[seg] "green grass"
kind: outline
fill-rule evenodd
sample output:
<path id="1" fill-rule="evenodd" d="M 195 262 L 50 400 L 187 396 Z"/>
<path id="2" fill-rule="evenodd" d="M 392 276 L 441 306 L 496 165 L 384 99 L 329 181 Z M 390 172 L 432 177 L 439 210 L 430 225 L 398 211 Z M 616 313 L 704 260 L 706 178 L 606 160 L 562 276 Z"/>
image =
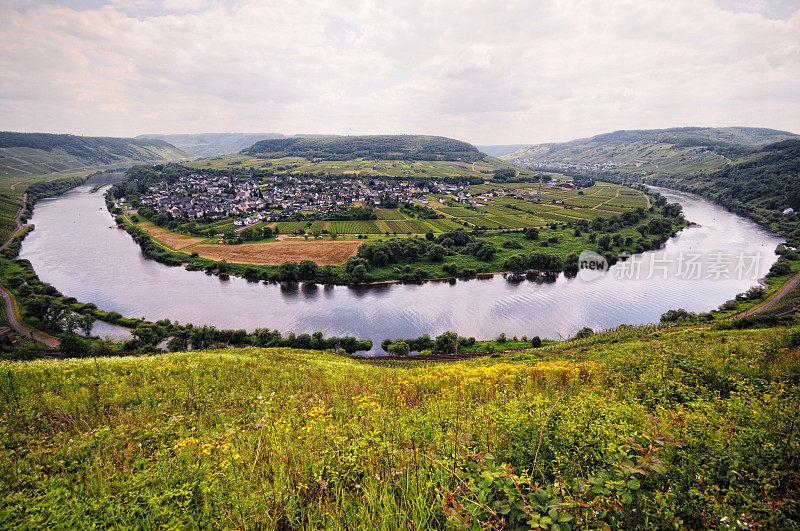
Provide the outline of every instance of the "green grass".
<path id="1" fill-rule="evenodd" d="M 511 167 L 508 163 L 489 156 L 474 165 L 447 161 L 414 161 L 359 159 L 340 161 L 327 160 L 313 161 L 300 157 L 288 157 L 269 159 L 261 159 L 247 155 L 234 154 L 197 160 L 185 164 L 190 167 L 200 169 L 233 169 L 256 168 L 268 170 L 276 174 L 297 173 L 323 173 L 335 175 L 382 176 L 406 178 L 410 180 L 422 178 L 479 177 L 484 176 L 489 179 L 492 170 Z M 534 173 L 527 170 L 520 170 L 521 175 L 531 177 Z"/>
<path id="2" fill-rule="evenodd" d="M 375 221 L 367 220 L 357 220 L 355 221 L 336 221 L 330 222 L 330 231 L 339 234 L 374 234 L 381 233 Z"/>
<path id="3" fill-rule="evenodd" d="M 389 529 L 512 527 L 511 517 L 556 518 L 568 528 L 662 528 L 666 522 L 681 528 L 718 528 L 725 520 L 765 528 L 792 528 L 800 517 L 795 478 L 798 471 L 798 351 L 786 342 L 790 330 L 780 328 L 737 331 L 683 330 L 668 332 L 631 328 L 525 352 L 455 364 L 381 366 L 320 353 L 283 349 L 252 349 L 183 353 L 134 358 L 0 363 L 3 440 L 0 455 L 0 525 L 7 528 L 82 527 L 143 527 Z"/>

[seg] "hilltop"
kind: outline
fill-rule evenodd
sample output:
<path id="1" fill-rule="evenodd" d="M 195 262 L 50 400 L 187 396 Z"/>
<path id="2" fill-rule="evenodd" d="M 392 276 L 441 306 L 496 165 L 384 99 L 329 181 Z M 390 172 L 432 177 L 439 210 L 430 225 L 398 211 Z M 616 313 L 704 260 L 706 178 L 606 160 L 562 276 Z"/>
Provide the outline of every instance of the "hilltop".
<path id="1" fill-rule="evenodd" d="M 53 527 L 167 527 L 299 529 L 447 529 L 651 529 L 671 525 L 684 529 L 790 529 L 800 518 L 798 411 L 800 404 L 800 328 L 783 325 L 771 328 L 660 329 L 626 327 L 582 339 L 457 363 L 369 362 L 313 351 L 267 348 L 178 353 L 153 356 L 0 363 L 5 382 L 0 388 L 4 449 L 0 454 L 0 521 L 8 528 Z"/>
<path id="2" fill-rule="evenodd" d="M 138 135 L 136 139 L 155 139 L 162 140 L 188 153 L 202 157 L 210 157 L 237 153 L 261 140 L 283 138 L 284 134 L 276 133 L 201 133 L 197 134 L 152 134 Z"/>
<path id="3" fill-rule="evenodd" d="M 12 176 L 17 177 L 48 174 L 95 167 L 106 167 L 130 165 L 138 163 L 151 163 L 186 160 L 194 157 L 163 140 L 104 137 L 90 137 L 61 134 L 0 132 L 0 177 Z"/>
<path id="4" fill-rule="evenodd" d="M 731 159 L 747 154 L 764 145 L 797 137 L 794 133 L 763 128 L 734 127 L 720 128 L 696 127 L 685 127 L 668 129 L 618 131 L 566 142 L 531 145 L 500 157 L 523 166 L 590 172 L 627 177 L 670 175 L 674 173 L 689 174 L 719 170 L 729 163 Z"/>
<path id="5" fill-rule="evenodd" d="M 264 158 L 301 157 L 308 159 L 339 160 L 350 160 L 362 158 L 385 160 L 448 161 L 458 161 L 470 163 L 482 160 L 486 156 L 469 143 L 444 137 L 421 135 L 367 135 L 365 136 L 337 136 L 316 138 L 296 137 L 259 141 L 241 153 Z"/>

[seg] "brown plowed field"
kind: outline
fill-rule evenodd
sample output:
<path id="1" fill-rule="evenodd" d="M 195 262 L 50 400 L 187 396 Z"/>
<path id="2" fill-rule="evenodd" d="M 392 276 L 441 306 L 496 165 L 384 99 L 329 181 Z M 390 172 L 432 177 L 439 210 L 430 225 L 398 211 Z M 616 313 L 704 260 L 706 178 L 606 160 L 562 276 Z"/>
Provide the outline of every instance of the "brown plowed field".
<path id="1" fill-rule="evenodd" d="M 155 239 L 167 246 L 175 250 L 179 250 L 183 248 L 205 240 L 207 238 L 186 235 L 175 233 L 157 226 L 150 222 L 141 222 L 135 225 L 144 230 Z"/>
<path id="2" fill-rule="evenodd" d="M 289 261 L 299 262 L 303 260 L 311 260 L 320 265 L 339 265 L 355 254 L 357 249 L 362 242 L 357 240 L 313 240 L 311 241 L 286 241 L 233 245 L 212 245 L 208 244 L 198 245 L 191 249 L 202 257 L 214 260 L 226 260 L 227 262 L 260 265 L 274 265 Z"/>

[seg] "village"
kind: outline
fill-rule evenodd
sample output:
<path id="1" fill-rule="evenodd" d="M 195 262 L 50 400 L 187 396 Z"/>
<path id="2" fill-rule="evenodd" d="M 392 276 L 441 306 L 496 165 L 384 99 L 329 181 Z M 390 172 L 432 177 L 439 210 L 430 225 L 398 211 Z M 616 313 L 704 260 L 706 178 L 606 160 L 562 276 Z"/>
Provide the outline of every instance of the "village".
<path id="1" fill-rule="evenodd" d="M 237 180 L 227 176 L 210 175 L 194 173 L 187 176 L 183 176 L 173 183 L 161 182 L 151 187 L 141 199 L 141 204 L 176 219 L 218 219 L 234 217 L 234 225 L 244 226 L 263 221 L 276 221 L 285 220 L 302 213 L 314 213 L 325 214 L 344 210 L 352 206 L 366 206 L 384 203 L 398 204 L 416 202 L 424 205 L 428 203 L 426 196 L 432 192 L 451 194 L 466 199 L 465 186 L 441 182 L 418 183 L 375 178 L 338 178 L 334 179 L 304 176 L 283 176 Z"/>
<path id="2" fill-rule="evenodd" d="M 632 165 L 626 162 L 606 161 L 595 163 L 586 163 L 570 162 L 562 160 L 555 160 L 524 158 L 517 158 L 512 161 L 513 164 L 522 167 L 539 170 L 559 170 L 576 171 L 593 172 L 606 172 L 625 167 Z M 635 164 L 637 168 L 646 162 L 637 160 Z"/>

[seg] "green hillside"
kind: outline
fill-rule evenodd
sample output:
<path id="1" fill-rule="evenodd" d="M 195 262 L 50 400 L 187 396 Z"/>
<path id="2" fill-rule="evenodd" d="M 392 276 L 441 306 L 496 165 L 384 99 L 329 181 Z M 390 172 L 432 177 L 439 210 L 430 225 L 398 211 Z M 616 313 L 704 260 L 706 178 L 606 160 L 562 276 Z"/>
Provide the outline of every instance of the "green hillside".
<path id="1" fill-rule="evenodd" d="M 358 361 L 329 354 L 287 349 L 258 349 L 188 352 L 145 357 L 0 363 L 3 437 L 0 455 L 0 523 L 4 528 L 97 527 L 129 528 L 332 529 L 795 529 L 800 518 L 799 328 L 778 327 L 746 330 L 623 328 L 617 331 L 531 350 L 457 363 L 422 364 Z"/>
<path id="2" fill-rule="evenodd" d="M 793 133 L 762 128 L 731 127 L 725 128 L 686 127 L 669 129 L 619 131 L 567 142 L 532 145 L 503 156 L 502 158 L 524 166 L 552 168 L 630 177 L 670 175 L 674 173 L 689 174 L 719 170 L 727 165 L 731 159 L 747 154 L 760 146 L 797 137 Z"/>
<path id="3" fill-rule="evenodd" d="M 275 133 L 201 133 L 199 134 L 157 134 L 139 135 L 137 139 L 155 139 L 162 140 L 178 148 L 187 153 L 203 157 L 210 157 L 236 153 L 248 147 L 261 140 L 276 138 L 282 138 L 283 134 Z"/>
<path id="4" fill-rule="evenodd" d="M 748 215 L 771 225 L 782 234 L 792 236 L 795 244 L 800 243 L 800 229 L 797 225 L 798 214 L 783 214 L 787 208 L 800 213 L 800 139 L 792 139 L 772 144 L 735 159 L 721 170 L 690 175 L 680 174 L 655 176 L 643 179 L 647 182 L 702 194 L 735 211 Z"/>
<path id="5" fill-rule="evenodd" d="M 290 157 L 264 158 L 243 154 L 204 158 L 189 162 L 186 166 L 198 169 L 225 170 L 231 171 L 256 169 L 266 171 L 276 175 L 299 173 L 366 176 L 418 179 L 491 179 L 495 169 L 514 169 L 510 163 L 493 157 L 487 156 L 476 162 L 417 160 L 380 160 L 364 157 L 345 160 L 331 159 L 310 159 L 296 156 Z M 522 179 L 538 181 L 538 173 L 523 169 L 516 169 Z"/>
<path id="6" fill-rule="evenodd" d="M 351 160 L 361 158 L 391 160 L 458 161 L 471 163 L 482 160 L 485 155 L 472 145 L 464 142 L 444 137 L 421 135 L 369 135 L 367 136 L 336 136 L 316 138 L 295 137 L 260 141 L 247 149 L 243 150 L 243 154 L 265 158 L 300 157 L 311 159 L 336 160 Z"/>
<path id="7" fill-rule="evenodd" d="M 187 160 L 192 156 L 161 140 L 102 137 L 88 137 L 60 134 L 0 132 L 0 177 L 22 177 L 72 171 L 81 169 L 122 166 L 140 163 Z"/>

